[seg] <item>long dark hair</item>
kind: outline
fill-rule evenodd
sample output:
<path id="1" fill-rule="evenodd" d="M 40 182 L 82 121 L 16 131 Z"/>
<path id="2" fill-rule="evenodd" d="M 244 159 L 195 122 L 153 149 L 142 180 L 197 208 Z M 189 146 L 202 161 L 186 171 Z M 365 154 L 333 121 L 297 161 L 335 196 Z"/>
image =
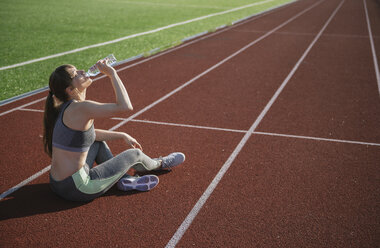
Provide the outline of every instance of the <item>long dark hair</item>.
<path id="1" fill-rule="evenodd" d="M 45 103 L 44 120 L 43 118 L 44 130 L 43 140 L 44 146 L 44 150 L 51 158 L 52 154 L 52 138 L 54 126 L 59 114 L 61 104 L 69 100 L 69 96 L 66 91 L 67 87 L 71 86 L 72 82 L 72 78 L 67 69 L 74 67 L 71 65 L 62 65 L 55 69 L 50 76 L 49 81 L 49 92 Z"/>

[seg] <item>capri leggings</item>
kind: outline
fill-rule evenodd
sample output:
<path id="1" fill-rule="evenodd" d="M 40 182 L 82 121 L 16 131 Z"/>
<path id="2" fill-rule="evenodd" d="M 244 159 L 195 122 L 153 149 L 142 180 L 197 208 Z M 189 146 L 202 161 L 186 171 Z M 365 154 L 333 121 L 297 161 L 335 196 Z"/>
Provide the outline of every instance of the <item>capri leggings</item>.
<path id="1" fill-rule="evenodd" d="M 140 150 L 138 149 L 130 149 L 123 152 L 114 157 L 106 143 L 104 142 L 95 141 L 90 148 L 88 154 L 85 165 L 79 170 L 71 176 L 61 181 L 55 181 L 50 175 L 50 185 L 53 191 L 60 196 L 65 199 L 73 201 L 90 201 L 98 197 L 103 194 L 108 190 L 123 177 L 126 176 L 126 172 L 131 168 L 135 169 L 139 172 L 157 169 L 160 165 L 157 159 L 151 159 Z M 99 165 L 92 167 L 95 161 Z"/>

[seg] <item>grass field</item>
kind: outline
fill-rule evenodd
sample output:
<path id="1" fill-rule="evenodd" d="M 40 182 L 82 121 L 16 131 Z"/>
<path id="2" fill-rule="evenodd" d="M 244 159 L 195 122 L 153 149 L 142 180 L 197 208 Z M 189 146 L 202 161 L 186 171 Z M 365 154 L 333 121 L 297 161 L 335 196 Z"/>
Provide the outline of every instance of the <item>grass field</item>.
<path id="1" fill-rule="evenodd" d="M 130 35 L 148 31 L 215 13 L 221 12 L 257 2 L 264 2 L 264 0 L 134 0 L 68 0 L 64 1 L 52 0 L 1 0 L 0 5 L 0 28 L 1 32 L 0 41 L 0 68 L 47 56 L 124 37 Z M 160 31 L 115 43 L 41 61 L 13 68 L 0 70 L 0 101 L 47 85 L 49 75 L 57 66 L 67 63 L 73 64 L 79 68 L 86 69 L 99 59 L 111 53 L 115 54 L 117 59 L 121 60 L 150 51 L 157 47 L 167 48 L 179 43 L 182 39 L 205 31 L 209 31 L 221 26 L 287 2 L 292 0 L 267 1 L 254 6 L 181 25 Z"/>

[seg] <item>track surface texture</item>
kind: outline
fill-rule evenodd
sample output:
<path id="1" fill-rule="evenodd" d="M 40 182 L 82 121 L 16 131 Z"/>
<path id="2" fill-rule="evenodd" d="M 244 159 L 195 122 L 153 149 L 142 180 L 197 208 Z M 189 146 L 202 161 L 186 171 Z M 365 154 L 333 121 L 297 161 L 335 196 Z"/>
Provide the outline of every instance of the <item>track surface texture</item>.
<path id="1" fill-rule="evenodd" d="M 300 247 L 378 247 L 380 243 L 380 97 L 374 61 L 380 61 L 380 3 L 375 0 L 300 0 L 199 38 L 147 59 L 140 59 L 118 67 L 120 76 L 128 89 L 135 110 L 117 118 L 96 120 L 96 128 L 113 129 L 129 133 L 143 145 L 145 154 L 155 157 L 175 151 L 183 151 L 187 158 L 184 164 L 170 172 L 156 173 L 160 178 L 160 185 L 150 192 L 123 192 L 113 188 L 105 195 L 87 204 L 64 201 L 51 192 L 48 183 L 49 158 L 42 151 L 42 122 L 45 92 L 34 95 L 0 107 L 0 154 L 0 191 L 5 192 L 18 185 L 11 194 L 3 194 L 0 203 L 0 247 L 128 247 Z M 86 97 L 99 101 L 111 101 L 114 97 L 111 85 L 105 78 L 95 80 Z M 108 143 L 115 154 L 129 148 L 122 141 Z"/>

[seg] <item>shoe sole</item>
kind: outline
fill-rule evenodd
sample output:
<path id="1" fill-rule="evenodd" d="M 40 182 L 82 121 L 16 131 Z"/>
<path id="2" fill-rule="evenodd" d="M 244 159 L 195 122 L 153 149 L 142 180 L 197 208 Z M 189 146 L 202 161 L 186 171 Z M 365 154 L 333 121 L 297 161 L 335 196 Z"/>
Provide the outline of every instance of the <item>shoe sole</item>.
<path id="1" fill-rule="evenodd" d="M 119 179 L 118 185 L 117 185 L 120 190 L 127 191 L 133 190 L 144 191 L 148 191 L 152 189 L 158 185 L 159 181 L 158 177 L 154 175 L 144 175 L 144 176 L 137 178 L 124 178 L 120 180 Z"/>

